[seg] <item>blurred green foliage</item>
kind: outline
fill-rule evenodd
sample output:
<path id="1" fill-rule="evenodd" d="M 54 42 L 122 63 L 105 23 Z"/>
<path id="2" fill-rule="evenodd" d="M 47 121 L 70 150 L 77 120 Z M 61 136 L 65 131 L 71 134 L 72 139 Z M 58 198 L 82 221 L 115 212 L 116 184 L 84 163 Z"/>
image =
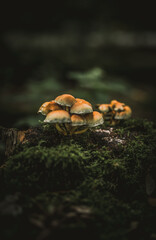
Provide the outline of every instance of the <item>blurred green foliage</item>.
<path id="1" fill-rule="evenodd" d="M 101 91 L 106 93 L 110 91 L 111 92 L 116 92 L 124 94 L 126 93 L 128 85 L 127 83 L 115 78 L 113 79 L 108 76 L 105 71 L 100 68 L 94 68 L 84 72 L 73 72 L 69 73 L 69 77 L 77 80 L 78 85 L 82 88 L 86 88 L 89 90 Z M 113 81 L 110 81 L 111 80 Z"/>
<path id="2" fill-rule="evenodd" d="M 123 95 L 123 96 L 128 94 L 128 88 L 130 91 L 130 86 L 125 80 L 110 76 L 106 73 L 106 71 L 98 67 L 82 72 L 70 72 L 68 76 L 72 79 L 76 80 L 77 87 L 74 89 L 74 93 L 76 96 L 78 91 L 79 96 L 83 98 L 86 97 L 92 102 L 99 103 L 104 103 L 109 102 L 113 93 L 119 94 Z"/>

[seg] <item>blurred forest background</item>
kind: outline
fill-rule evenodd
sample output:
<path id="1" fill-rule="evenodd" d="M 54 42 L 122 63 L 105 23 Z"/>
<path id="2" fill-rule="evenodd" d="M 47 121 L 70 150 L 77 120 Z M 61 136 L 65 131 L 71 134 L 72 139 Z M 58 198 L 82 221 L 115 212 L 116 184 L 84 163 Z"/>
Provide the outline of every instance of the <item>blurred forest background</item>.
<path id="1" fill-rule="evenodd" d="M 156 96 L 154 87 L 156 78 L 156 36 L 155 9 L 149 1 L 144 2 L 116 1 L 89 0 L 77 1 L 65 0 L 67 1 L 51 1 L 49 6 L 44 2 L 35 4 L 36 6 L 23 2 L 16 7 L 14 2 L 1 8 L 1 26 L 0 49 L 1 54 L 0 75 L 1 84 L 0 91 L 0 100 L 1 112 L 0 125 L 8 127 L 17 127 L 22 129 L 38 125 L 38 120 L 43 118 L 37 115 L 37 110 L 42 103 L 53 99 L 58 95 L 64 93 L 70 93 L 79 98 L 84 98 L 92 103 L 107 103 L 112 99 L 116 99 L 124 102 L 132 107 L 134 117 L 145 118 L 151 120 L 155 120 L 155 104 Z"/>

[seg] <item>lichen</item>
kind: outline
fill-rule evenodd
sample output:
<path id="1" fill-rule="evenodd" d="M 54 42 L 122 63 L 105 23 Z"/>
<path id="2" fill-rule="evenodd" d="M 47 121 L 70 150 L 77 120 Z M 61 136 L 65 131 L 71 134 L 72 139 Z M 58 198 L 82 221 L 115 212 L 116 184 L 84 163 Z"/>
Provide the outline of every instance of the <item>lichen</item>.
<path id="1" fill-rule="evenodd" d="M 105 239 L 109 240 L 118 239 L 122 240 L 134 238 L 141 239 L 150 239 L 151 234 L 155 234 L 155 223 L 156 209 L 149 205 L 145 185 L 145 179 L 149 166 L 155 163 L 156 159 L 155 147 L 156 139 L 156 131 L 152 123 L 145 120 L 136 120 L 132 119 L 122 123 L 112 130 L 104 127 L 98 129 L 101 131 L 90 131 L 83 135 L 71 137 L 69 136 L 55 136 L 55 130 L 52 129 L 45 125 L 36 131 L 40 134 L 34 135 L 33 144 L 26 144 L 17 148 L 13 155 L 7 160 L 5 168 L 0 176 L 3 189 L 1 198 L 4 202 L 5 197 L 8 193 L 13 194 L 20 193 L 17 203 L 23 211 L 15 218 L 7 223 L 7 228 L 11 228 L 9 237 L 4 230 L 1 232 L 3 239 L 13 239 L 18 237 L 22 237 L 25 232 L 25 239 L 35 239 L 47 231 L 46 239 L 56 238 L 60 239 L 66 236 L 69 239 L 86 239 L 86 237 L 97 239 Z M 107 141 L 106 130 L 110 138 L 124 139 L 124 142 Z M 12 219 L 11 212 L 10 215 L 4 216 L 6 221 L 2 223 L 5 230 L 8 216 Z M 20 236 L 19 229 L 22 224 L 22 232 Z M 32 139 L 30 135 L 28 139 Z"/>

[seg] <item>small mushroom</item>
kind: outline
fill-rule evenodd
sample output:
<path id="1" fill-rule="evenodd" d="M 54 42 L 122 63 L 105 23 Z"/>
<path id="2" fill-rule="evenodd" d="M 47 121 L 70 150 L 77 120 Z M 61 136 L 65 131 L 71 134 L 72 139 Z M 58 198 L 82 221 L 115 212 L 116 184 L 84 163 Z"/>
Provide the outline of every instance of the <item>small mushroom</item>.
<path id="1" fill-rule="evenodd" d="M 83 102 L 79 101 L 77 102 L 71 107 L 70 112 L 72 114 L 87 114 L 93 112 L 93 110 L 92 106 L 82 101 Z"/>
<path id="2" fill-rule="evenodd" d="M 104 114 L 112 111 L 112 109 L 111 104 L 101 104 L 98 106 L 98 110 L 103 113 L 104 113 Z"/>
<path id="3" fill-rule="evenodd" d="M 58 104 L 62 106 L 69 107 L 71 107 L 76 101 L 75 97 L 71 96 L 73 95 L 68 94 L 65 94 L 61 95 L 57 97 L 56 97 L 54 101 Z"/>
<path id="4" fill-rule="evenodd" d="M 58 131 L 62 132 L 65 135 L 67 135 L 66 128 L 65 129 L 60 126 L 59 124 L 69 123 L 71 122 L 70 115 L 67 111 L 63 110 L 55 110 L 57 111 L 53 111 L 47 114 L 46 119 L 45 118 L 44 122 L 49 123 L 54 123 Z"/>
<path id="5" fill-rule="evenodd" d="M 42 104 L 38 111 L 38 113 L 41 113 L 43 115 L 47 115 L 49 112 L 48 106 L 50 102 L 46 102 Z"/>
<path id="6" fill-rule="evenodd" d="M 114 110 L 112 108 L 111 104 L 98 104 L 97 106 L 99 111 L 101 112 L 105 121 L 106 125 L 111 123 L 114 115 Z"/>
<path id="7" fill-rule="evenodd" d="M 73 114 L 71 117 L 71 122 L 72 128 L 70 133 L 71 135 L 74 134 L 79 134 L 84 132 L 88 130 L 88 128 L 85 128 L 84 130 L 84 128 L 80 130 L 79 127 L 82 127 L 86 125 L 86 120 L 84 116 Z"/>
<path id="8" fill-rule="evenodd" d="M 124 110 L 120 112 L 116 112 L 115 117 L 114 115 L 114 119 L 120 120 L 124 120 L 130 118 L 132 113 L 132 111 L 130 107 L 128 106 L 124 106 Z"/>
<path id="9" fill-rule="evenodd" d="M 54 111 L 58 110 L 62 110 L 62 107 L 56 103 L 54 102 L 56 101 L 52 100 L 49 105 L 49 107 L 48 105 L 49 110 Z"/>
<path id="10" fill-rule="evenodd" d="M 120 122 L 120 120 L 124 119 L 128 119 L 131 115 L 132 112 L 129 106 L 125 106 L 125 104 L 120 102 L 116 100 L 112 100 L 110 104 L 97 104 L 98 110 L 103 114 L 103 118 L 104 118 L 106 124 L 108 124 L 112 126 L 114 126 Z"/>
<path id="11" fill-rule="evenodd" d="M 95 127 L 99 125 L 101 125 L 105 122 L 104 121 L 102 114 L 96 111 L 94 111 L 91 113 L 86 115 L 85 118 L 88 126 L 91 127 Z"/>
<path id="12" fill-rule="evenodd" d="M 72 126 L 81 126 L 86 125 L 86 121 L 84 117 L 79 115 L 73 114 L 71 117 L 71 122 Z"/>
<path id="13" fill-rule="evenodd" d="M 111 103 L 112 108 L 116 111 L 123 111 L 124 109 L 125 104 L 123 103 L 121 103 L 115 100 L 112 100 Z"/>
<path id="14" fill-rule="evenodd" d="M 83 103 L 85 103 L 91 106 L 92 106 L 91 103 L 90 103 L 87 101 L 83 99 L 77 98 L 76 97 L 76 102 Z"/>
<path id="15" fill-rule="evenodd" d="M 55 110 L 57 111 L 53 111 L 47 114 L 46 119 L 45 118 L 44 122 L 52 123 L 50 122 L 55 123 L 64 123 L 69 122 L 67 123 L 71 122 L 70 116 L 68 112 L 64 110 Z"/>
<path id="16" fill-rule="evenodd" d="M 61 110 L 62 109 L 58 104 L 53 101 L 49 101 L 51 102 L 46 102 L 42 104 L 38 111 L 38 113 L 41 113 L 43 115 L 47 115 L 50 111 Z"/>

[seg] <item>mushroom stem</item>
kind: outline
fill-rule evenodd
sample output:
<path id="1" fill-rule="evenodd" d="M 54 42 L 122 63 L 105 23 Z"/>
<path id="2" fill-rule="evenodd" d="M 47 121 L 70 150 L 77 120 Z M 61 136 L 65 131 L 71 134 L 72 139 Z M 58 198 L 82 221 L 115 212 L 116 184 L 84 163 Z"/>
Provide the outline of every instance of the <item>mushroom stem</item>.
<path id="1" fill-rule="evenodd" d="M 71 127 L 69 123 L 65 123 L 65 125 L 66 129 L 70 131 L 71 129 Z"/>
<path id="2" fill-rule="evenodd" d="M 73 127 L 71 127 L 70 134 L 71 135 L 74 133 L 77 128 L 77 126 Z"/>
<path id="3" fill-rule="evenodd" d="M 55 124 L 55 126 L 57 130 L 65 135 L 67 135 L 66 131 L 63 130 L 65 129 L 63 129 L 58 125 L 60 124 Z"/>
<path id="4" fill-rule="evenodd" d="M 68 135 L 68 131 L 67 124 L 65 123 L 62 124 L 63 127 L 62 127 L 66 133 L 66 135 Z"/>
<path id="5" fill-rule="evenodd" d="M 70 107 L 66 106 L 65 109 L 68 113 L 70 109 Z"/>
<path id="6" fill-rule="evenodd" d="M 67 132 L 66 128 L 64 124 L 65 123 L 61 123 L 60 125 L 64 132 Z"/>
<path id="7" fill-rule="evenodd" d="M 72 134 L 81 134 L 87 131 L 89 129 L 87 128 L 79 131 L 77 131 Z"/>

